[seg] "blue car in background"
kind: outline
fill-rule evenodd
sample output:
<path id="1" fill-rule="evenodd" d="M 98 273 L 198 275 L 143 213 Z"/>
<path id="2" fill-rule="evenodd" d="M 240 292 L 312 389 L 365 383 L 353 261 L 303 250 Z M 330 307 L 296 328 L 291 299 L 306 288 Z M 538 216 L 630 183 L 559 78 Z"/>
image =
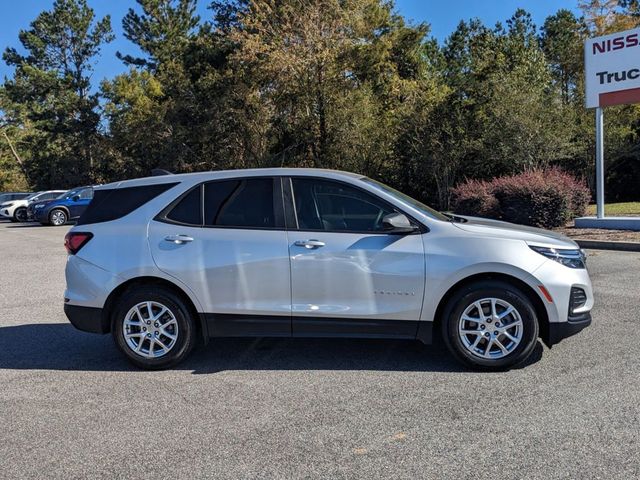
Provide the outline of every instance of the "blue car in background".
<path id="1" fill-rule="evenodd" d="M 73 189 L 67 192 L 55 200 L 44 202 L 39 202 L 30 206 L 30 213 L 32 213 L 34 220 L 39 222 L 44 225 L 61 226 L 72 220 L 76 220 L 87 208 L 93 197 L 93 187 L 89 186 L 84 186 Z"/>

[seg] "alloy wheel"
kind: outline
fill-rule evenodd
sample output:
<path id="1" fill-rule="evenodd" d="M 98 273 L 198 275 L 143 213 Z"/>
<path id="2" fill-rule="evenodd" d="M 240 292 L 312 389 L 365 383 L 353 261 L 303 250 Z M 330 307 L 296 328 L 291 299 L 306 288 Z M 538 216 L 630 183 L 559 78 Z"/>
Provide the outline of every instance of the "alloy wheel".
<path id="1" fill-rule="evenodd" d="M 175 316 L 168 307 L 158 302 L 152 301 L 139 303 L 130 309 L 124 318 L 122 332 L 127 346 L 138 355 L 145 358 L 160 358 L 167 354 L 176 344 L 178 337 L 178 323 Z"/>
<path id="2" fill-rule="evenodd" d="M 521 342 L 523 337 L 523 322 L 520 314 L 515 307 L 508 302 L 498 298 L 483 298 L 472 303 L 464 310 L 458 322 L 458 335 L 464 347 L 475 356 L 486 359 L 501 359 L 513 352 Z"/>
<path id="3" fill-rule="evenodd" d="M 54 210 L 51 214 L 50 218 L 51 222 L 54 226 L 59 226 L 65 224 L 67 220 L 66 214 L 63 211 L 59 210 Z"/>

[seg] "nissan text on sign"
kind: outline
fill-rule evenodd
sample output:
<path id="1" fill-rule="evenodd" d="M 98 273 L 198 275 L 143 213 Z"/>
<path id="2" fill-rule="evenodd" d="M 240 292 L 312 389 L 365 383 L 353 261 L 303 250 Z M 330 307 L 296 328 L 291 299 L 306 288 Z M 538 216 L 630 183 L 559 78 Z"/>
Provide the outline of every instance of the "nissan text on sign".
<path id="1" fill-rule="evenodd" d="M 589 39 L 585 43 L 586 108 L 592 108 L 640 102 L 640 28 Z"/>

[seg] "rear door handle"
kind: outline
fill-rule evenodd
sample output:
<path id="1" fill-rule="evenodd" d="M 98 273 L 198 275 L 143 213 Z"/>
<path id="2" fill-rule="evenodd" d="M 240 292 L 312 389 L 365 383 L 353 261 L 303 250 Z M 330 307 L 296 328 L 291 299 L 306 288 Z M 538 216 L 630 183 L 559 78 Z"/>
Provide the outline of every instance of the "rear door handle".
<path id="1" fill-rule="evenodd" d="M 164 238 L 165 241 L 177 244 L 182 244 L 186 243 L 191 242 L 195 239 L 187 235 L 169 235 Z"/>
<path id="2" fill-rule="evenodd" d="M 314 249 L 319 248 L 325 246 L 325 243 L 321 241 L 313 239 L 309 239 L 311 240 L 301 240 L 295 241 L 294 245 L 307 248 L 308 249 Z"/>

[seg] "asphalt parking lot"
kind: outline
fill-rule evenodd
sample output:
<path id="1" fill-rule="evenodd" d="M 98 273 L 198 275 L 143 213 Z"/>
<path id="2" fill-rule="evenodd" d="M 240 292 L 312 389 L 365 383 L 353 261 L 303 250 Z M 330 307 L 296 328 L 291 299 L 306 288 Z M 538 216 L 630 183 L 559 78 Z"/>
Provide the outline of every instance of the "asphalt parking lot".
<path id="1" fill-rule="evenodd" d="M 640 470 L 640 254 L 590 251 L 589 264 L 597 300 L 592 327 L 550 349 L 539 345 L 528 366 L 505 373 L 474 373 L 461 369 L 440 346 L 425 347 L 416 342 L 357 340 L 245 339 L 218 340 L 198 349 L 178 370 L 148 373 L 132 368 L 117 351 L 110 337 L 81 333 L 68 324 L 62 310 L 65 252 L 61 242 L 67 229 L 0 223 L 0 478 L 8 478 L 398 478 L 639 478 Z"/>

